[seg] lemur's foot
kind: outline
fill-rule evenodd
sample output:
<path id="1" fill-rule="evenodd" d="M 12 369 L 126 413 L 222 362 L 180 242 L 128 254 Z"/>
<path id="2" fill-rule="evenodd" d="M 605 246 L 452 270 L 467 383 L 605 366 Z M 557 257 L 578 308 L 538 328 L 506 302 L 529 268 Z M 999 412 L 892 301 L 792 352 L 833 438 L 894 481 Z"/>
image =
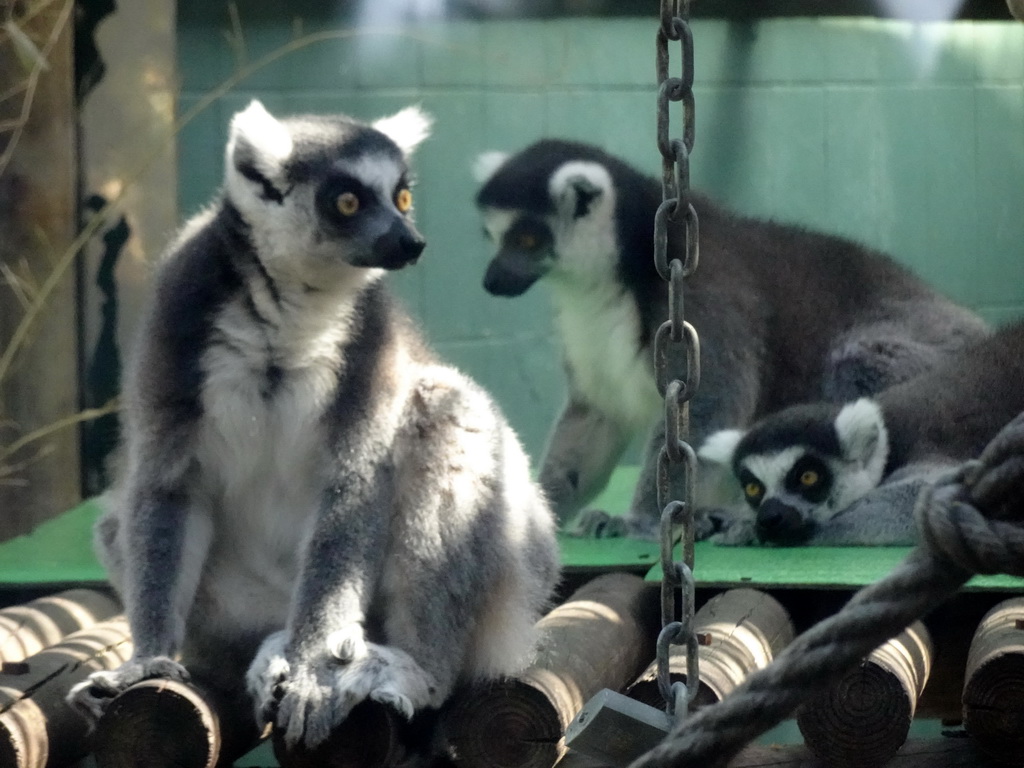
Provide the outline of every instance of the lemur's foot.
<path id="1" fill-rule="evenodd" d="M 290 671 L 290 666 L 284 654 L 287 638 L 287 632 L 283 630 L 267 635 L 246 672 L 246 687 L 254 703 L 256 721 L 261 724 L 272 722 L 276 716 L 278 702 L 283 694 L 282 684 Z"/>
<path id="2" fill-rule="evenodd" d="M 368 698 L 388 706 L 409 720 L 417 710 L 441 704 L 437 683 L 409 654 L 398 648 L 365 642 L 361 627 L 355 626 L 350 630 L 340 630 L 327 637 L 327 654 L 311 663 L 290 664 L 284 656 L 284 632 L 272 635 L 265 641 L 247 674 L 249 690 L 256 702 L 257 716 L 261 722 L 272 722 L 283 731 L 285 744 L 291 749 L 300 743 L 310 750 L 325 741 L 356 705 Z"/>
<path id="3" fill-rule="evenodd" d="M 183 666 L 168 657 L 159 656 L 146 658 L 131 659 L 115 670 L 94 672 L 84 681 L 74 686 L 66 696 L 67 703 L 89 721 L 91 727 L 95 725 L 113 699 L 132 685 L 147 679 L 165 679 L 183 682 L 189 681 L 189 675 Z"/>
<path id="4" fill-rule="evenodd" d="M 643 540 L 657 540 L 659 535 L 659 523 L 655 520 L 632 516 L 614 516 L 602 510 L 596 509 L 585 509 L 578 515 L 574 524 L 565 531 L 567 535 L 578 538 L 602 539 L 626 537 Z"/>
<path id="5" fill-rule="evenodd" d="M 709 540 L 718 545 L 737 546 L 753 545 L 759 543 L 755 528 L 755 518 L 747 507 L 739 508 L 720 507 L 716 508 L 706 508 L 697 510 L 694 520 L 696 541 Z"/>

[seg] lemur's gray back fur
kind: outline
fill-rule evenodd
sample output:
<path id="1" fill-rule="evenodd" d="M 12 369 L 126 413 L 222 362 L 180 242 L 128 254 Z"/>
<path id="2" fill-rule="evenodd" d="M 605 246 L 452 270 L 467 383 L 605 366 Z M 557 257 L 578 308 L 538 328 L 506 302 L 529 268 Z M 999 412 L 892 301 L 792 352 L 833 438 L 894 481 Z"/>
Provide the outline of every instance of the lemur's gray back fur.
<path id="1" fill-rule="evenodd" d="M 386 290 L 381 276 L 417 259 L 425 244 L 412 223 L 407 155 L 426 134 L 428 121 L 415 109 L 369 126 L 343 116 L 275 120 L 256 102 L 233 119 L 224 194 L 186 226 L 158 269 L 151 306 L 125 388 L 125 473 L 96 532 L 100 553 L 125 601 L 135 643 L 134 658 L 114 673 L 97 673 L 71 693 L 71 701 L 90 717 L 98 717 L 111 696 L 145 677 L 193 677 L 230 697 L 249 691 L 259 720 L 276 722 L 288 744 L 320 744 L 356 703 L 369 696 L 405 714 L 442 704 L 459 680 L 511 673 L 530 660 L 533 625 L 548 600 L 559 570 L 553 519 L 517 439 L 488 395 L 459 372 L 438 362 Z"/>
<path id="2" fill-rule="evenodd" d="M 564 352 L 570 399 L 553 429 L 542 465 L 541 480 L 563 525 L 602 489 L 630 438 L 663 419 L 654 381 L 651 344 L 658 326 L 668 318 L 667 285 L 653 266 L 653 219 L 662 196 L 659 183 L 595 147 L 575 142 L 544 139 L 511 156 L 483 156 L 477 172 L 483 182 L 477 198 L 488 232 L 499 248 L 485 275 L 485 288 L 498 295 L 518 296 L 541 277 L 548 284 Z M 839 401 L 878 391 L 917 374 L 988 331 L 977 316 L 947 300 L 889 257 L 842 238 L 731 213 L 696 193 L 690 198 L 700 218 L 700 266 L 685 285 L 685 313 L 701 335 L 701 380 L 699 393 L 691 402 L 691 437 L 695 446 L 715 430 L 747 424 L 781 407 L 824 397 Z M 663 437 L 659 425 L 649 441 L 640 481 L 631 506 L 629 531 L 642 536 L 656 533 L 655 467 Z M 623 530 L 602 515 L 586 516 L 584 530 Z"/>

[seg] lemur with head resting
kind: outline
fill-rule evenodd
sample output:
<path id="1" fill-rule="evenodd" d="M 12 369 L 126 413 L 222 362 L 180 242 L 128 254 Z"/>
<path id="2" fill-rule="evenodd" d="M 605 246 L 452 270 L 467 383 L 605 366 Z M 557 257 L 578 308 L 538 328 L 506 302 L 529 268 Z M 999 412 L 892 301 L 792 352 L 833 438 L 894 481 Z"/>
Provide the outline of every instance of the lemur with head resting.
<path id="1" fill-rule="evenodd" d="M 653 264 L 653 219 L 661 200 L 660 184 L 598 148 L 575 142 L 544 139 L 511 156 L 492 153 L 479 158 L 477 202 L 488 234 L 498 248 L 484 276 L 484 288 L 498 296 L 519 296 L 540 280 L 549 286 L 568 379 L 569 398 L 551 434 L 539 476 L 563 526 L 603 488 L 630 439 L 654 425 L 626 525 L 629 534 L 655 536 L 658 516 L 654 481 L 659 448 L 664 444 L 662 406 L 653 375 L 652 341 L 660 324 L 668 318 L 667 286 Z M 700 266 L 684 287 L 686 316 L 700 334 L 702 382 L 691 407 L 691 440 L 695 446 L 715 430 L 748 424 L 769 413 L 795 403 L 823 398 L 838 402 L 879 391 L 919 373 L 988 333 L 978 316 L 948 301 L 890 258 L 842 238 L 732 214 L 697 193 L 691 199 L 700 219 Z M 582 533 L 621 533 L 624 527 L 601 513 L 584 515 Z M 705 493 L 698 501 L 711 505 L 717 500 Z"/>
<path id="2" fill-rule="evenodd" d="M 711 435 L 699 451 L 703 458 L 728 466 L 735 475 L 750 511 L 726 510 L 713 516 L 722 543 L 833 544 L 905 544 L 914 542 L 913 504 L 922 486 L 961 461 L 977 456 L 988 442 L 1024 408 L 1024 322 L 1016 322 L 921 375 L 876 395 L 846 404 L 817 403 L 796 406 L 768 416 L 748 430 L 728 430 Z"/>
<path id="3" fill-rule="evenodd" d="M 408 156 L 428 132 L 428 119 L 414 107 L 369 125 L 342 115 L 276 119 L 255 101 L 231 120 L 224 188 L 209 208 L 187 223 L 162 262 L 124 392 L 125 470 L 96 529 L 99 553 L 126 607 L 136 650 L 131 660 L 115 671 L 96 673 L 70 693 L 69 701 L 93 720 L 125 688 L 145 678 L 194 679 L 234 705 L 248 696 L 259 720 L 276 723 L 288 745 L 316 746 L 364 698 L 383 702 L 405 716 L 441 705 L 459 681 L 511 674 L 530 660 L 534 625 L 548 601 L 559 571 L 553 517 L 515 435 L 488 395 L 461 373 L 437 361 L 385 287 L 384 274 L 416 262 L 426 243 L 413 225 Z"/>

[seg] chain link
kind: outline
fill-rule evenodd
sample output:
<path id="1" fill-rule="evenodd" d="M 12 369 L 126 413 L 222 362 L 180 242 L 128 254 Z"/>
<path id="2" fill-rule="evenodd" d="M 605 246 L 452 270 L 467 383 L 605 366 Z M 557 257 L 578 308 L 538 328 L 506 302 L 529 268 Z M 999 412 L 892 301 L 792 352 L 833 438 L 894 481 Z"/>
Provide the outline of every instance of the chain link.
<path id="1" fill-rule="evenodd" d="M 696 392 L 701 378 L 698 331 L 684 319 L 684 280 L 696 270 L 699 258 L 699 225 L 697 213 L 689 199 L 689 160 L 694 141 L 693 42 L 689 19 L 689 0 L 661 0 L 660 25 L 656 38 L 657 100 L 657 145 L 662 157 L 662 202 L 656 213 L 654 231 L 654 256 L 656 269 L 669 284 L 669 319 L 660 326 L 654 338 L 654 359 L 656 382 L 665 404 L 665 444 L 658 457 L 657 497 L 661 515 L 661 563 L 663 572 L 661 599 L 663 628 L 657 642 L 658 686 L 669 714 L 681 718 L 694 707 L 699 686 L 698 639 L 693 626 L 695 584 L 693 574 L 694 541 L 693 520 L 693 500 L 696 474 L 696 455 L 687 441 L 689 430 L 689 401 Z M 670 651 L 672 645 L 685 645 L 687 661 L 686 685 L 670 682 Z M 671 101 L 682 103 L 682 138 L 670 139 L 671 123 L 669 109 Z M 681 76 L 670 77 L 669 40 L 681 43 Z M 684 259 L 669 258 L 669 231 L 682 234 Z M 682 561 L 676 561 L 673 554 L 677 538 L 682 540 Z M 681 596 L 681 608 L 677 619 L 676 600 L 677 589 Z M 680 374 L 678 362 L 685 358 L 685 370 Z M 681 490 L 682 500 L 672 497 Z"/>

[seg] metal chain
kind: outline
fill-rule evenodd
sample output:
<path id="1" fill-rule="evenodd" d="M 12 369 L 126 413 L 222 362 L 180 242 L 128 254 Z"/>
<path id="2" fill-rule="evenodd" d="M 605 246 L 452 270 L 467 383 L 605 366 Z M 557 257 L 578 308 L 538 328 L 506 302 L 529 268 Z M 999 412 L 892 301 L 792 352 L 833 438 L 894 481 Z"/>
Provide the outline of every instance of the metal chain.
<path id="1" fill-rule="evenodd" d="M 665 444 L 658 457 L 657 498 L 661 509 L 662 629 L 657 642 L 658 684 L 669 714 L 680 720 L 695 704 L 699 685 L 698 662 L 698 639 L 693 627 L 695 587 L 692 568 L 694 554 L 693 501 L 696 472 L 696 455 L 687 441 L 689 433 L 689 401 L 697 391 L 700 377 L 698 332 L 684 318 L 684 281 L 697 267 L 699 252 L 698 216 L 689 199 L 689 159 L 694 140 L 693 43 L 689 20 L 689 0 L 661 0 L 660 27 L 656 37 L 657 97 L 657 145 L 662 157 L 662 184 L 663 200 L 655 215 L 654 250 L 655 265 L 661 277 L 669 283 L 669 319 L 659 327 L 654 340 L 654 361 L 657 385 L 665 405 Z M 670 645 L 686 645 L 687 668 L 686 685 L 670 682 Z M 670 139 L 669 102 L 682 102 L 683 138 Z M 668 258 L 670 226 L 678 233 L 681 209 L 684 260 Z M 681 43 L 681 77 L 669 77 L 669 40 Z M 683 356 L 669 354 L 672 347 L 685 353 L 686 369 L 680 377 L 672 364 Z M 682 539 L 682 561 L 674 561 L 673 550 L 677 537 Z M 681 590 L 681 614 L 676 618 L 676 589 Z M 683 500 L 670 498 L 681 487 Z"/>

